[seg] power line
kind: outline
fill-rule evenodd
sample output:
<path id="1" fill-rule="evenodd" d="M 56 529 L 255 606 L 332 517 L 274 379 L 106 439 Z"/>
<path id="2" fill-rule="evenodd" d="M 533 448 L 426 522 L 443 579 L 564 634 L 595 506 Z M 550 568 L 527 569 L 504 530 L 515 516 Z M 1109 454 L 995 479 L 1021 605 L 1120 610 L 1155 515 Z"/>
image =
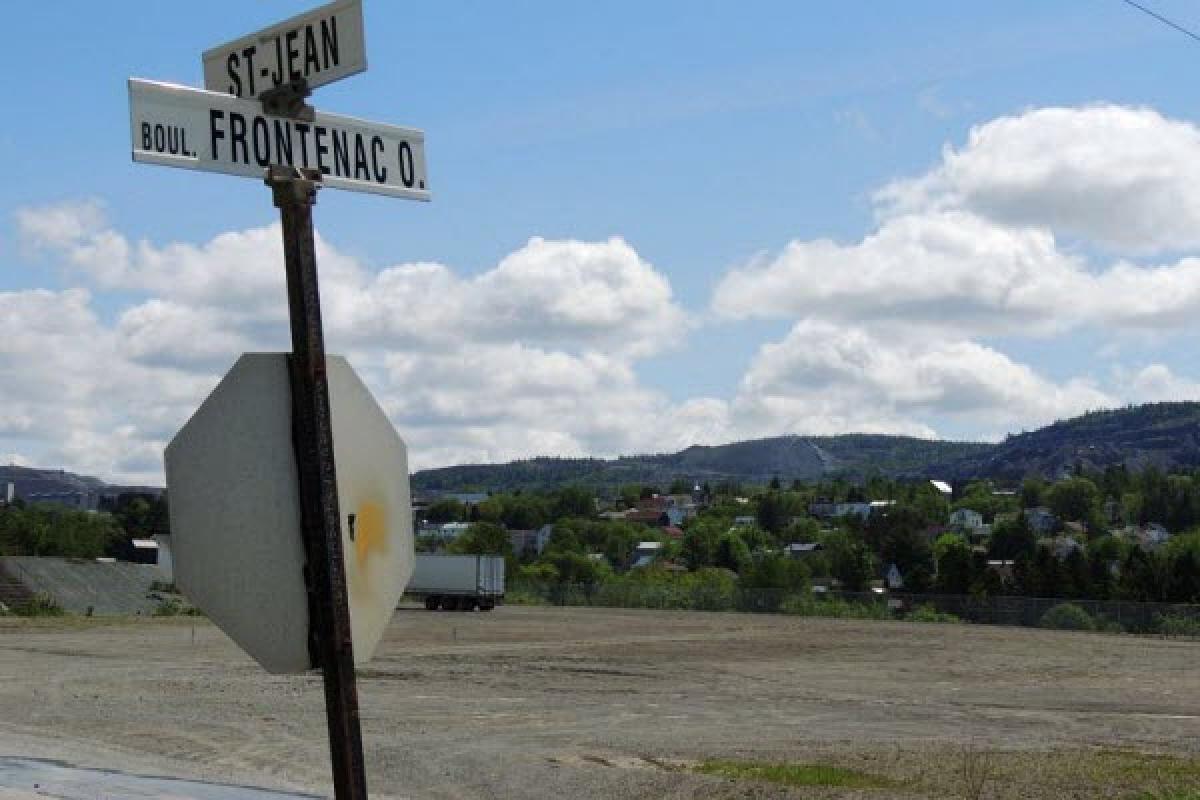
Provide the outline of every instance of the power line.
<path id="1" fill-rule="evenodd" d="M 1173 28 L 1200 42 L 1200 35 L 1180 25 L 1144 6 L 1132 0 L 1121 0 L 1128 5 L 1137 9 L 1163 23 Z"/>

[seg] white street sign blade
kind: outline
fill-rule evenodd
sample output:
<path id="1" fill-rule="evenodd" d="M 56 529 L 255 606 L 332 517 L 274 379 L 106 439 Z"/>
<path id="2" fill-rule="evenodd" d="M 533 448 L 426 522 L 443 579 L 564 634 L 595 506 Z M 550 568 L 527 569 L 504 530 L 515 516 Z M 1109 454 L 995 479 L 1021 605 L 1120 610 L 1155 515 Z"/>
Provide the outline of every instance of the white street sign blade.
<path id="1" fill-rule="evenodd" d="M 206 51 L 202 56 L 205 89 L 251 99 L 284 83 L 303 78 L 312 89 L 366 70 L 366 60 L 362 0 L 338 0 Z"/>
<path id="2" fill-rule="evenodd" d="M 262 179 L 271 164 L 320 169 L 325 187 L 372 193 L 429 201 L 423 131 L 319 112 L 311 122 L 267 115 L 257 101 L 177 85 L 130 78 L 129 85 L 132 158 L 139 162 Z"/>

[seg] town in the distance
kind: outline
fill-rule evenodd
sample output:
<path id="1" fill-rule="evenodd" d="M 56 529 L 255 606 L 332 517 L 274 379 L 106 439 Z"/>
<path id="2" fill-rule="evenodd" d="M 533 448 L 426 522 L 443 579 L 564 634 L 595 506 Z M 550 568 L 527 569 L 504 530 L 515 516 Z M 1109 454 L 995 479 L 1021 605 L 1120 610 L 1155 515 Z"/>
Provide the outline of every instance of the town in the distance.
<path id="1" fill-rule="evenodd" d="M 1171 613 L 1166 604 L 1200 603 L 1200 445 L 1194 435 L 1200 404 L 1173 403 L 1090 414 L 990 445 L 931 441 L 890 436 L 785 437 L 655 456 L 603 460 L 537 459 L 505 465 L 442 468 L 413 475 L 415 540 L 418 552 L 504 557 L 507 602 L 546 603 L 587 602 L 717 609 L 756 608 L 816 614 L 839 603 L 890 616 L 953 614 L 973 621 L 1140 630 L 1198 623 Z M 144 573 L 146 596 L 128 612 L 167 614 L 187 611 L 187 601 L 171 591 L 168 496 L 158 487 L 118 487 L 55 470 L 0 467 L 0 487 L 7 488 L 0 512 L 0 600 L 8 612 L 67 604 L 74 612 L 96 611 L 70 592 L 56 597 L 55 571 L 32 566 L 37 559 L 84 559 L 159 565 Z M 995 598 L 1030 598 L 1000 614 Z"/>

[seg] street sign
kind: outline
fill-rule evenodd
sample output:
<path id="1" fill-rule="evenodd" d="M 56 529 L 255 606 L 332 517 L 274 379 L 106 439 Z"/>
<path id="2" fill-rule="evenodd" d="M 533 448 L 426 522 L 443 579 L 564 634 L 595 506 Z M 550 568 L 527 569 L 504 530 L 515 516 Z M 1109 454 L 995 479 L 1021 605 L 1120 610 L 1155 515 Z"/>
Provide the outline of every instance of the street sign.
<path id="1" fill-rule="evenodd" d="M 423 131 L 317 112 L 312 121 L 267 115 L 257 101 L 177 85 L 130 78 L 128 82 L 133 160 L 139 162 L 262 179 L 268 166 L 279 165 L 319 170 L 324 187 L 380 194 L 429 201 Z"/>
<path id="2" fill-rule="evenodd" d="M 184 594 L 263 667 L 273 673 L 300 673 L 314 667 L 309 648 L 310 625 L 305 575 L 306 561 L 292 429 L 292 404 L 287 354 L 244 354 L 167 447 L 165 459 L 176 583 Z M 369 661 L 410 577 L 414 558 L 406 449 L 389 420 L 343 357 L 326 356 L 346 581 L 355 664 Z"/>
<path id="3" fill-rule="evenodd" d="M 414 552 L 405 448 L 383 413 L 343 360 L 325 357 L 312 210 L 318 190 L 324 186 L 429 201 L 423 132 L 314 111 L 304 101 L 313 88 L 366 69 L 361 0 L 339 0 L 202 54 L 208 91 L 132 78 L 128 82 L 133 160 L 139 162 L 263 179 L 280 214 L 293 352 L 280 356 L 244 356 L 167 448 L 166 467 L 179 587 L 270 672 L 293 672 L 315 667 L 323 673 L 333 781 L 337 800 L 366 800 L 367 794 L 354 666 L 369 659 L 411 574 Z"/>
<path id="4" fill-rule="evenodd" d="M 205 89 L 251 100 L 270 90 L 293 81 L 304 80 L 310 90 L 366 70 L 365 40 L 361 0 L 339 0 L 206 51 L 202 56 Z"/>

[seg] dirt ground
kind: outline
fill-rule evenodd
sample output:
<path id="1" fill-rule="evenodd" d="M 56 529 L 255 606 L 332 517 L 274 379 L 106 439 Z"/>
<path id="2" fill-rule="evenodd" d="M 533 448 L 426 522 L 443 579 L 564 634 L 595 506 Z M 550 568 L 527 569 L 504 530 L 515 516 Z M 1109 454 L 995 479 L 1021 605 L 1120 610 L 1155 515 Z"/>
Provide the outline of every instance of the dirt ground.
<path id="1" fill-rule="evenodd" d="M 375 659 L 361 672 L 359 685 L 369 785 L 377 798 L 543 798 L 968 797 L 968 775 L 982 764 L 989 770 L 982 797 L 1125 797 L 1190 780 L 1200 754 L 1200 642 L 978 626 L 811 619 L 768 615 L 503 606 L 490 614 L 399 610 Z M 72 764 L 330 794 L 322 687 L 317 676 L 268 676 L 207 621 L 181 618 L 112 621 L 0 619 L 0 755 L 61 759 Z M 793 789 L 693 773 L 687 766 L 713 758 L 840 764 L 898 780 L 892 790 Z"/>

